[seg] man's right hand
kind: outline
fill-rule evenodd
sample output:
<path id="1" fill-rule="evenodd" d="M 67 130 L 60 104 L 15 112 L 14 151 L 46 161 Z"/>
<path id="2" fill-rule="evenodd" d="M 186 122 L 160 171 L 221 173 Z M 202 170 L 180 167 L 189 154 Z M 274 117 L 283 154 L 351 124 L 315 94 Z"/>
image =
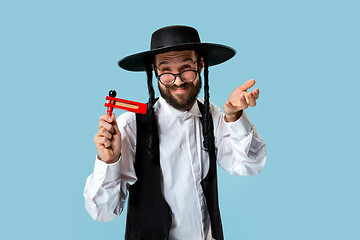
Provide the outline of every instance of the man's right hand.
<path id="1" fill-rule="evenodd" d="M 121 134 L 118 127 L 117 123 L 114 112 L 111 117 L 104 115 L 99 118 L 99 128 L 94 138 L 94 142 L 98 152 L 98 157 L 102 161 L 108 163 L 106 164 L 115 163 L 120 158 L 121 152 Z"/>

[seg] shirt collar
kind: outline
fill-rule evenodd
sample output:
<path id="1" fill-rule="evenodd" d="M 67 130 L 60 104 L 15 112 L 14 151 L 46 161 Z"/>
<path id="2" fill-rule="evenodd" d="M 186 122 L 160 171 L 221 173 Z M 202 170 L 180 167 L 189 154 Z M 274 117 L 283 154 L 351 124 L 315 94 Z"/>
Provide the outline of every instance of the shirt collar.
<path id="1" fill-rule="evenodd" d="M 155 108 L 155 112 L 159 111 L 159 109 L 163 109 L 163 110 L 171 115 L 179 117 L 183 117 L 185 118 L 193 116 L 201 117 L 202 116 L 199 109 L 197 102 L 196 100 L 195 102 L 189 111 L 182 111 L 175 108 L 169 105 L 164 98 L 160 96 L 158 101 L 156 102 L 154 106 Z"/>

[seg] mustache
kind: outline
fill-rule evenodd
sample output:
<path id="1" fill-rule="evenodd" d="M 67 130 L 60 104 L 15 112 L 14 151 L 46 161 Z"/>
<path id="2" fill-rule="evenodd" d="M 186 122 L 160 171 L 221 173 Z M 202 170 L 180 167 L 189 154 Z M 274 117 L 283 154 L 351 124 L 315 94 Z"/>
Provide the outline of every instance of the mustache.
<path id="1" fill-rule="evenodd" d="M 168 90 L 172 89 L 185 88 L 191 85 L 191 83 L 183 83 L 179 86 L 174 85 L 170 86 L 167 86 L 167 89 L 170 89 Z"/>

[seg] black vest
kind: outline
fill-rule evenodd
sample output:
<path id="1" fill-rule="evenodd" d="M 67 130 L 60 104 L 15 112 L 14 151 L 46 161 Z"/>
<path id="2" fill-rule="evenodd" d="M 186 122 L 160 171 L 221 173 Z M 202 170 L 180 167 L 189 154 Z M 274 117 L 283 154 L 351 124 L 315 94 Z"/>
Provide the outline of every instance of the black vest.
<path id="1" fill-rule="evenodd" d="M 159 149 L 159 139 L 156 119 L 154 108 L 150 108 L 145 115 L 136 114 L 137 134 L 137 141 L 135 163 L 135 169 L 138 180 L 129 187 L 129 194 L 127 218 L 125 240 L 159 240 L 168 239 L 172 221 L 172 211 L 162 195 L 161 184 L 160 154 Z M 210 161 L 208 175 L 200 182 L 205 196 L 211 223 L 212 237 L 217 240 L 223 240 L 223 233 L 218 201 L 216 161 L 215 148 L 208 152 Z M 210 139 L 214 139 L 212 116 L 210 117 L 211 123 Z M 204 105 L 198 101 L 200 112 L 204 117 Z M 204 119 L 201 117 L 201 122 L 204 130 Z"/>

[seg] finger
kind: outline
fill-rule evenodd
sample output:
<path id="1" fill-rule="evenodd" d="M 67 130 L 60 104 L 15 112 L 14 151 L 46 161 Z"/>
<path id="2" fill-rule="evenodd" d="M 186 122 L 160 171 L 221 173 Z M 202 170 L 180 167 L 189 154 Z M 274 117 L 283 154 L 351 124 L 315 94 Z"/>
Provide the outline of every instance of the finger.
<path id="1" fill-rule="evenodd" d="M 228 112 L 232 112 L 235 111 L 236 107 L 229 101 L 228 100 L 225 104 L 226 108 L 227 108 Z"/>
<path id="2" fill-rule="evenodd" d="M 103 145 L 105 148 L 109 148 L 111 145 L 111 141 L 107 140 L 109 139 L 103 138 L 105 139 Z"/>
<path id="3" fill-rule="evenodd" d="M 111 141 L 104 137 L 99 137 L 98 140 L 98 144 L 104 146 L 106 148 L 110 147 L 111 145 Z"/>
<path id="4" fill-rule="evenodd" d="M 107 139 L 111 140 L 113 136 L 111 133 L 104 128 L 100 128 L 98 132 L 98 136 L 107 138 Z"/>
<path id="5" fill-rule="evenodd" d="M 99 122 L 99 126 L 98 130 L 99 129 L 102 127 L 103 127 L 109 131 L 109 132 L 113 133 L 112 124 L 113 120 L 114 122 L 114 117 L 111 116 L 111 117 L 107 115 L 102 115 L 101 117 L 100 115 Z"/>
<path id="6" fill-rule="evenodd" d="M 250 95 L 248 94 L 251 94 L 247 92 L 245 93 L 244 94 L 246 101 L 246 102 L 249 106 L 250 99 L 249 101 L 249 97 Z"/>
<path id="7" fill-rule="evenodd" d="M 99 124 L 99 130 L 102 128 L 104 128 L 112 134 L 114 133 L 114 130 L 113 125 L 108 123 L 104 121 L 100 121 Z"/>
<path id="8" fill-rule="evenodd" d="M 229 101 L 227 101 L 223 107 L 224 112 L 227 114 L 229 114 L 229 115 L 241 110 L 241 106 L 235 106 Z"/>
<path id="9" fill-rule="evenodd" d="M 103 143 L 103 139 L 108 139 L 110 142 L 112 138 L 112 135 L 105 130 L 104 129 L 104 133 L 103 131 L 102 133 L 100 129 L 95 135 L 94 137 L 94 141 L 96 146 L 101 145 Z M 101 144 L 100 142 L 101 140 Z"/>
<path id="10" fill-rule="evenodd" d="M 238 88 L 238 89 L 242 91 L 246 91 L 253 86 L 254 86 L 255 82 L 255 80 L 253 79 L 251 79 L 249 80 L 243 84 L 243 85 Z"/>
<path id="11" fill-rule="evenodd" d="M 107 147 L 111 146 L 111 141 L 104 137 L 97 137 L 94 139 L 95 145 L 96 147 L 100 147 L 102 146 L 106 148 L 109 148 Z"/>
<path id="12" fill-rule="evenodd" d="M 241 110 L 244 110 L 248 108 L 247 99 L 246 101 L 246 96 L 244 95 L 242 95 L 240 99 L 240 104 Z"/>
<path id="13" fill-rule="evenodd" d="M 249 93 L 248 95 L 248 99 L 247 97 L 248 101 L 247 102 L 248 106 L 252 107 L 256 106 L 256 99 L 253 93 Z"/>
<path id="14" fill-rule="evenodd" d="M 259 89 L 257 88 L 253 90 L 253 92 L 256 100 L 257 98 L 258 100 L 259 94 Z"/>
<path id="15" fill-rule="evenodd" d="M 99 117 L 99 121 L 106 121 L 104 122 L 112 123 L 114 120 L 115 119 L 115 115 L 113 113 L 114 117 L 113 116 L 103 115 Z"/>
<path id="16" fill-rule="evenodd" d="M 111 116 L 112 120 L 112 121 L 116 121 L 115 114 L 113 112 Z"/>
<path id="17" fill-rule="evenodd" d="M 116 120 L 115 118 L 115 114 L 113 112 L 112 117 L 114 120 L 112 124 L 114 131 L 115 134 L 121 134 Z"/>

